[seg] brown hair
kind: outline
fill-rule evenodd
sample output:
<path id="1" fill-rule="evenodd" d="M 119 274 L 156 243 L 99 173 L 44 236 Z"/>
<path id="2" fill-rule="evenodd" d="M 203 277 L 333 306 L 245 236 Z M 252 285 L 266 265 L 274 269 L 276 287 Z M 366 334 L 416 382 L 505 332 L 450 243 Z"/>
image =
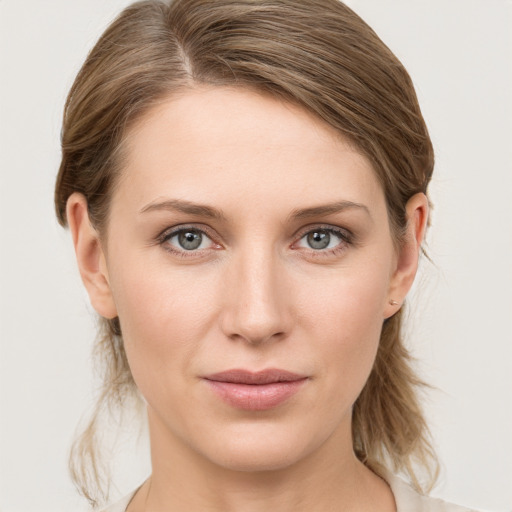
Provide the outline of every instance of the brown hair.
<path id="1" fill-rule="evenodd" d="M 107 29 L 89 55 L 73 85 L 66 102 L 62 134 L 62 160 L 55 190 L 56 217 L 66 226 L 66 200 L 75 191 L 85 195 L 92 224 L 102 233 L 108 220 L 109 199 L 122 165 L 122 142 L 128 128 L 161 99 L 195 84 L 226 85 L 255 89 L 301 106 L 336 129 L 370 160 L 385 193 L 391 227 L 398 245 L 406 224 L 405 205 L 413 194 L 426 191 L 433 169 L 433 150 L 410 77 L 400 62 L 363 20 L 337 0 L 180 0 L 169 2 L 149 0 L 130 5 Z M 353 409 L 353 443 L 358 458 L 380 474 L 387 468 L 408 473 L 415 487 L 420 487 L 414 465 L 427 469 L 433 480 L 437 467 L 416 392 L 421 384 L 411 367 L 410 357 L 401 340 L 401 310 L 383 323 L 380 345 L 373 370 Z M 135 387 L 126 358 L 118 320 L 101 320 L 101 334 L 95 350 L 103 367 L 103 388 L 90 423 L 72 449 L 71 464 L 73 478 L 84 495 L 94 504 L 103 487 L 97 435 L 101 415 L 135 394 Z"/>

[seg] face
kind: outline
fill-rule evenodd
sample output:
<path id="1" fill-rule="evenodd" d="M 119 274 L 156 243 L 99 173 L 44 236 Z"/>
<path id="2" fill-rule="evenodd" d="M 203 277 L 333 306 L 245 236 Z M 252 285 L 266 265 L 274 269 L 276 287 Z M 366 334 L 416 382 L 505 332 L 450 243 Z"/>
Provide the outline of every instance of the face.
<path id="1" fill-rule="evenodd" d="M 390 232 L 384 194 L 367 159 L 342 139 L 330 128 L 298 108 L 252 92 L 227 88 L 201 88 L 171 98 L 146 115 L 128 134 L 125 167 L 113 197 L 101 264 L 111 298 L 110 309 L 96 299 L 96 309 L 105 316 L 119 315 L 129 363 L 135 380 L 148 405 L 152 441 L 190 451 L 204 460 L 228 468 L 248 470 L 286 467 L 332 444 L 338 450 L 352 449 L 350 435 L 351 408 L 364 385 L 376 355 L 383 320 L 398 310 L 388 302 L 397 291 L 401 264 Z"/>

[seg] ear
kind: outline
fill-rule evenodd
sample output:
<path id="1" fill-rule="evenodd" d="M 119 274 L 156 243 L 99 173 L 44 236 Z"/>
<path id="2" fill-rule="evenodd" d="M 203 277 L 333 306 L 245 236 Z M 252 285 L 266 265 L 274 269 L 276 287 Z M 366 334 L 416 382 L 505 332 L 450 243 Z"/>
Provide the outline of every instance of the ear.
<path id="1" fill-rule="evenodd" d="M 428 218 L 429 207 L 426 195 L 422 193 L 417 193 L 408 200 L 406 207 L 406 215 L 407 221 L 406 232 L 397 254 L 396 268 L 391 278 L 388 299 L 388 303 L 385 309 L 385 318 L 390 317 L 399 310 L 403 302 L 413 283 L 417 271 L 422 242 L 425 234 Z"/>
<path id="2" fill-rule="evenodd" d="M 117 314 L 109 282 L 105 257 L 98 233 L 90 223 L 86 198 L 82 194 L 74 193 L 68 198 L 66 211 L 69 227 L 71 232 L 80 274 L 89 296 L 91 304 L 100 315 L 106 318 L 115 318 Z"/>

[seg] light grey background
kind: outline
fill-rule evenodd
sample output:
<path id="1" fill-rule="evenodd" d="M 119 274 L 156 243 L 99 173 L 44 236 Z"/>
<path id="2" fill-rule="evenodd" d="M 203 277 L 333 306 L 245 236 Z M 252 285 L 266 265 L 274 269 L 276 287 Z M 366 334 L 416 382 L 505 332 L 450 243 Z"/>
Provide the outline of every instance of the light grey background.
<path id="1" fill-rule="evenodd" d="M 512 3 L 508 0 L 353 0 L 347 3 L 363 16 L 405 64 L 413 77 L 437 152 L 437 167 L 431 191 L 435 206 L 428 250 L 436 266 L 424 261 L 410 316 L 410 341 L 424 377 L 439 390 L 430 393 L 425 405 L 444 470 L 435 494 L 485 510 L 512 511 L 512 26 Z M 0 0 L 0 469 L 0 509 L 4 512 L 83 511 L 66 474 L 67 451 L 77 422 L 92 401 L 93 380 L 89 355 L 95 323 L 75 267 L 69 235 L 57 226 L 52 209 L 53 185 L 59 162 L 60 121 L 65 95 L 88 50 L 114 15 L 129 2 L 124 0 Z M 147 459 L 134 469 L 139 456 L 125 456 L 118 464 L 118 494 L 127 493 L 148 472 Z"/>

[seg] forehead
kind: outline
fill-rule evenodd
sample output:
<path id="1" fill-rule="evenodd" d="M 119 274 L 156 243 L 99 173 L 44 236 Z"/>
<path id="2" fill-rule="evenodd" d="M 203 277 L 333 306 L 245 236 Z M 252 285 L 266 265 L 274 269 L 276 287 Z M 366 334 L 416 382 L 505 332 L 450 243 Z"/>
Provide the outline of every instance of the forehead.
<path id="1" fill-rule="evenodd" d="M 297 106 L 249 90 L 224 87 L 190 89 L 160 102 L 130 129 L 125 140 L 125 159 L 118 190 L 140 204 L 168 195 L 206 203 L 225 200 L 245 206 L 277 204 L 291 208 L 306 206 L 298 203 L 319 203 L 343 200 L 374 203 L 383 202 L 383 194 L 370 162 L 331 127 Z"/>

